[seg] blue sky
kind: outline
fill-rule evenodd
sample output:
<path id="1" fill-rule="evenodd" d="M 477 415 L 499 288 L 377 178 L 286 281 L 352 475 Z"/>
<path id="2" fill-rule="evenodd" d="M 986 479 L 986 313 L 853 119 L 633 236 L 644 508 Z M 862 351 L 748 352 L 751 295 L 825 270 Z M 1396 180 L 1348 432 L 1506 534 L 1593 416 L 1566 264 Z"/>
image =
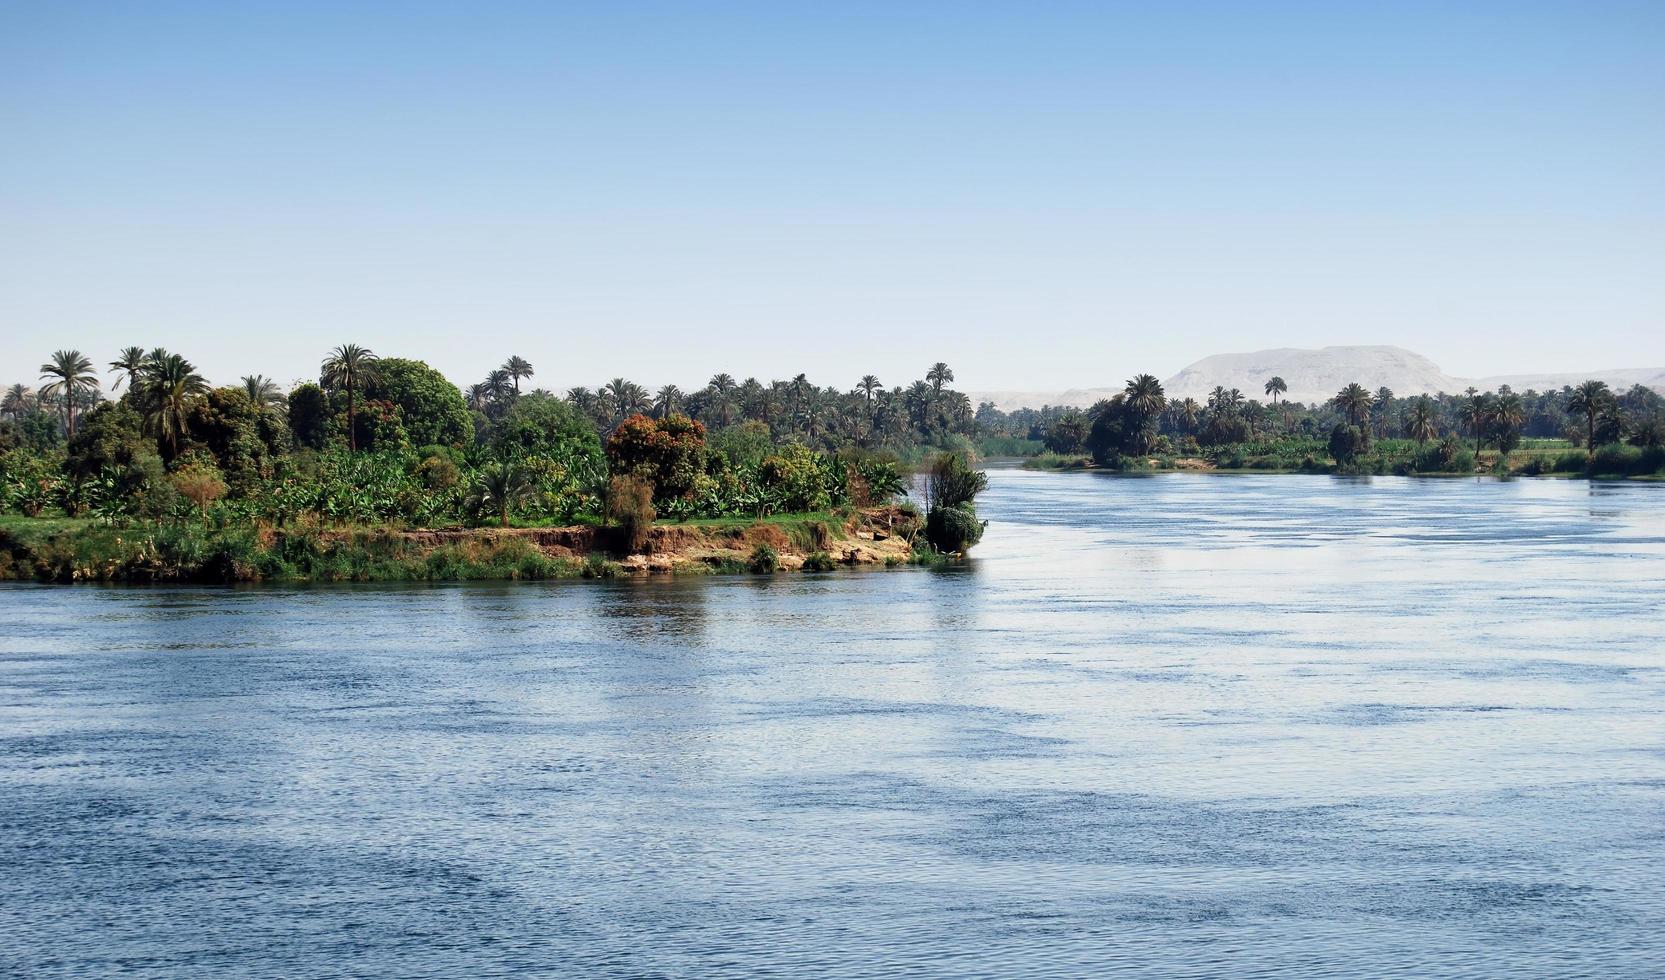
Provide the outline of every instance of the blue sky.
<path id="1" fill-rule="evenodd" d="M 77 346 L 103 363 L 125 344 L 177 348 L 218 381 L 259 370 L 285 381 L 312 374 L 325 348 L 346 340 L 429 361 L 465 384 L 515 352 L 535 362 L 542 385 L 594 384 L 616 375 L 695 387 L 716 370 L 850 385 L 869 370 L 897 384 L 946 359 L 966 389 L 1053 388 L 1114 383 L 1141 369 L 1165 376 L 1208 353 L 1282 346 L 1388 342 L 1420 350 L 1457 375 L 1665 364 L 1665 3 L 627 3 L 0 3 L 0 381 L 27 380 L 51 348 Z"/>

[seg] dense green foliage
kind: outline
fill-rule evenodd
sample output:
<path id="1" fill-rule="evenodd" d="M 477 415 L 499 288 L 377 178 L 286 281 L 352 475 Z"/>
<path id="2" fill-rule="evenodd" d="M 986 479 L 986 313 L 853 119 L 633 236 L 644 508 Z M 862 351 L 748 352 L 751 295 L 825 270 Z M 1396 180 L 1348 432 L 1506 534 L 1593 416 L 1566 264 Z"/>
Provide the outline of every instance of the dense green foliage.
<path id="1" fill-rule="evenodd" d="M 1660 467 L 1648 468 L 1648 449 L 1665 444 L 1665 397 L 1640 385 L 1618 395 L 1596 380 L 1555 392 L 1515 392 L 1504 386 L 1495 392 L 1398 398 L 1385 388 L 1373 392 L 1354 382 L 1323 404 L 1260 403 L 1235 390 L 1216 389 L 1203 404 L 1191 399 L 1168 399 L 1153 376 L 1141 375 L 1129 381 L 1124 391 L 1085 410 L 1055 408 L 1006 414 L 980 409 L 978 418 L 991 428 L 1025 422 L 1047 450 L 1032 463 L 1040 468 L 1066 468 L 1090 462 L 1101 467 L 1129 469 L 1176 466 L 1191 460 L 1219 468 L 1387 473 L 1467 473 L 1483 465 L 1490 471 L 1535 474 L 1560 473 L 1600 476 L 1660 475 Z M 1268 379 L 1266 391 L 1275 398 L 1288 389 L 1282 378 Z M 1585 452 L 1547 457 L 1578 445 Z"/>
<path id="2" fill-rule="evenodd" d="M 602 389 L 605 400 L 519 389 L 534 367 L 516 356 L 467 396 L 426 364 L 344 343 L 324 357 L 317 379 L 283 394 L 263 375 L 250 375 L 234 386 L 212 388 L 187 359 L 162 349 L 126 348 L 110 366 L 119 377 L 106 400 L 87 357 L 63 350 L 42 368 L 49 382 L 39 393 L 15 384 L 0 409 L 0 512 L 94 518 L 110 530 L 171 528 L 166 545 L 188 548 L 178 559 L 190 566 L 195 528 L 213 542 L 232 542 L 244 531 L 304 537 L 330 528 L 439 528 L 478 525 L 613 524 L 633 548 L 642 546 L 654 520 L 752 518 L 886 502 L 907 492 L 895 451 L 852 444 L 833 421 L 827 394 L 802 379 L 763 391 L 754 383 L 725 386 L 717 402 L 663 388 L 656 403 L 631 382 L 617 378 Z M 945 386 L 953 373 L 938 364 L 910 403 L 916 424 L 900 441 L 952 437 L 963 399 Z M 884 421 L 887 397 L 876 388 L 860 396 L 868 423 Z M 715 433 L 687 413 L 702 405 L 724 419 Z"/>
<path id="3" fill-rule="evenodd" d="M 929 508 L 926 515 L 925 534 L 927 542 L 940 553 L 963 553 L 980 540 L 986 523 L 978 520 L 975 509 L 975 497 L 987 487 L 987 475 L 972 468 L 968 460 L 958 454 L 944 453 L 934 462 L 927 478 L 926 496 Z"/>

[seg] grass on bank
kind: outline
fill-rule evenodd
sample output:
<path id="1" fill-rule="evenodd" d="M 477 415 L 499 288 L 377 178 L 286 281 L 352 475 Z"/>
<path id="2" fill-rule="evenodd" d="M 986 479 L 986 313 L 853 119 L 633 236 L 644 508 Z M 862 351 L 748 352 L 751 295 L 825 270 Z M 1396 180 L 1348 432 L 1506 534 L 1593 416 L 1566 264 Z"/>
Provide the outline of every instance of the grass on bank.
<path id="1" fill-rule="evenodd" d="M 245 581 L 320 582 L 523 580 L 616 577 L 627 572 L 622 564 L 601 552 L 582 559 L 548 556 L 528 537 L 495 534 L 496 528 L 481 528 L 479 536 L 436 544 L 393 526 L 333 528 L 214 527 L 194 522 L 111 526 L 91 517 L 0 515 L 0 580 L 229 583 Z M 833 564 L 828 551 L 855 512 L 845 509 L 757 518 L 727 518 L 659 523 L 660 527 L 683 527 L 724 539 L 747 541 L 753 528 L 768 528 L 776 545 L 804 555 L 811 571 Z M 767 563 L 759 556 L 684 563 L 679 574 L 772 571 L 781 565 L 771 547 Z"/>
<path id="2" fill-rule="evenodd" d="M 1443 476 L 1485 474 L 1503 476 L 1557 476 L 1600 479 L 1665 479 L 1665 448 L 1610 444 L 1599 447 L 1593 456 L 1560 439 L 1533 439 L 1505 455 L 1491 449 L 1475 453 L 1471 444 L 1442 448 L 1438 442 L 1419 445 L 1410 440 L 1387 439 L 1376 442 L 1371 451 L 1344 465 L 1337 464 L 1318 440 L 1291 440 L 1226 447 L 1194 458 L 1165 454 L 1124 458 L 1114 465 L 1097 466 L 1089 456 L 1043 453 L 1024 462 L 1025 468 L 1044 470 L 1102 469 L 1125 472 L 1160 472 L 1205 469 L 1221 472 L 1248 471 L 1276 473 Z"/>

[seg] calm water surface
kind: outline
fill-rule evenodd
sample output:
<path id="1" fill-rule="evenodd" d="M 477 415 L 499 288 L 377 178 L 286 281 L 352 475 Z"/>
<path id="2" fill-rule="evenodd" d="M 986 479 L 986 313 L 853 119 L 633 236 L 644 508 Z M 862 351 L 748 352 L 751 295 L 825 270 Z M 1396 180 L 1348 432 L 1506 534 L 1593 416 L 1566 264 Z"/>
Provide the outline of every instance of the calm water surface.
<path id="1" fill-rule="evenodd" d="M 0 591 L 0 975 L 321 976 L 1054 975 L 1659 976 L 1665 957 L 1665 486 L 1193 475 L 1129 478 L 997 471 L 982 509 L 994 522 L 976 560 L 963 569 L 646 582 L 289 590 L 9 588 Z"/>

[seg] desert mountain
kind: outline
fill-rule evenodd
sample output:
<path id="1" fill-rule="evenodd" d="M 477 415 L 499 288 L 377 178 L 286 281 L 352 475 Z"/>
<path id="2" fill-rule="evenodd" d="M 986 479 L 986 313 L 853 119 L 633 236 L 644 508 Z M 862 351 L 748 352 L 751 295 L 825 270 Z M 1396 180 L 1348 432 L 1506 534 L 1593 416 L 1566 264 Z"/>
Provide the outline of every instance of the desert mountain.
<path id="1" fill-rule="evenodd" d="M 1168 397 L 1204 399 L 1214 387 L 1237 388 L 1249 397 L 1264 400 L 1264 383 L 1273 376 L 1282 377 L 1290 387 L 1285 398 L 1299 402 L 1323 401 L 1354 380 L 1373 390 L 1385 385 L 1400 396 L 1437 392 L 1458 393 L 1471 386 L 1487 392 L 1505 384 L 1519 391 L 1557 389 L 1590 378 L 1602 379 L 1619 391 L 1639 383 L 1665 392 L 1665 368 L 1639 368 L 1465 378 L 1448 375 L 1428 357 L 1394 346 L 1335 346 L 1318 349 L 1281 348 L 1245 353 L 1218 354 L 1197 361 L 1164 382 Z M 972 402 L 993 401 L 1001 410 L 1048 405 L 1088 406 L 1121 390 L 1119 386 L 1051 392 L 971 392 Z"/>

